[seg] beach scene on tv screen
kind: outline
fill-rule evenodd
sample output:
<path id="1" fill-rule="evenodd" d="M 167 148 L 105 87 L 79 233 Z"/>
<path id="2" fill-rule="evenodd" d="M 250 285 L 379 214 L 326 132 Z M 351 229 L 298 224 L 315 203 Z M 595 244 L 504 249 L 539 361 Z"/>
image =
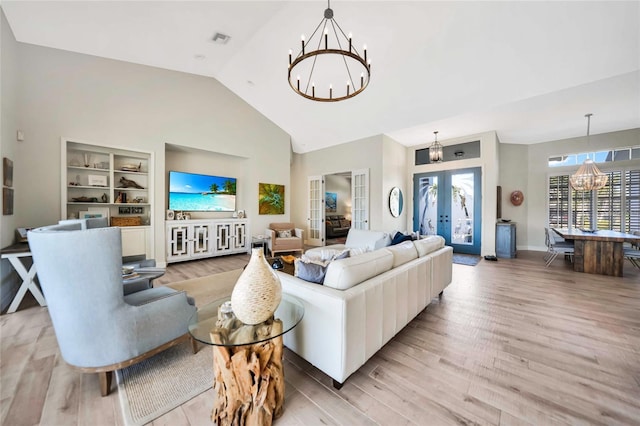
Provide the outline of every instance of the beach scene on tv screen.
<path id="1" fill-rule="evenodd" d="M 173 210 L 192 211 L 235 211 L 236 199 L 236 179 L 234 178 L 178 172 L 171 171 L 169 178 L 169 209 Z"/>

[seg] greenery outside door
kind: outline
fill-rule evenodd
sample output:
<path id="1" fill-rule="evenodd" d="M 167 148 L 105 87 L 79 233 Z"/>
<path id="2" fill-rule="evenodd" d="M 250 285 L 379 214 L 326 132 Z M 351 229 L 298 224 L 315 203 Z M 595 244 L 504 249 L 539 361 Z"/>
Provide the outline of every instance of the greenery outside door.
<path id="1" fill-rule="evenodd" d="M 414 175 L 414 231 L 418 231 L 422 235 L 430 235 L 437 234 L 443 236 L 447 245 L 451 245 L 456 253 L 480 254 L 481 240 L 481 168 L 472 168 Z"/>

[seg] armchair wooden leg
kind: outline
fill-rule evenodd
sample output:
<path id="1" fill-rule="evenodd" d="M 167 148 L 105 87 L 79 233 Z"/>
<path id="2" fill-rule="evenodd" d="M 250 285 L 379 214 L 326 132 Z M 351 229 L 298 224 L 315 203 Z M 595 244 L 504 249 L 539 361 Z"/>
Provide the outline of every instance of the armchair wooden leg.
<path id="1" fill-rule="evenodd" d="M 196 354 L 198 351 L 198 343 L 191 335 L 189 338 L 190 340 L 193 353 L 194 354 Z"/>
<path id="2" fill-rule="evenodd" d="M 108 395 L 110 391 L 113 374 L 113 371 L 108 371 L 104 372 L 100 372 L 98 373 L 100 388 L 101 395 L 104 397 Z"/>

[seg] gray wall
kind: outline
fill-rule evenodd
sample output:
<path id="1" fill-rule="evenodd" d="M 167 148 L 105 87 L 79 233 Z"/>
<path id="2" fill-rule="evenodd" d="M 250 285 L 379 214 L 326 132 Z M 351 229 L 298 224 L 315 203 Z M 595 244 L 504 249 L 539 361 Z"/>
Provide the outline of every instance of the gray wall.
<path id="1" fill-rule="evenodd" d="M 2 228 L 12 232 L 15 226 L 33 227 L 53 223 L 60 219 L 60 137 L 114 147 L 136 149 L 153 153 L 156 173 L 153 187 L 155 256 L 164 260 L 164 219 L 166 208 L 165 144 L 190 148 L 180 157 L 184 163 L 174 165 L 184 171 L 200 171 L 203 160 L 198 151 L 216 153 L 208 167 L 217 167 L 226 162 L 224 155 L 242 159 L 230 172 L 240 177 L 238 207 L 244 209 L 256 234 L 262 233 L 267 223 L 276 218 L 257 215 L 258 182 L 277 183 L 289 187 L 289 172 L 291 151 L 289 135 L 243 101 L 214 79 L 31 45 L 17 43 L 16 65 L 19 72 L 17 97 L 19 101 L 17 116 L 27 139 L 16 146 L 14 178 L 16 185 L 15 208 L 21 220 Z M 278 221 L 289 220 L 289 211 L 278 217 Z"/>
<path id="2" fill-rule="evenodd" d="M 0 132 L 1 142 L 0 147 L 1 157 L 6 157 L 14 161 L 14 168 L 28 167 L 28 163 L 16 158 L 17 143 L 16 138 L 16 132 L 18 128 L 18 117 L 16 113 L 18 98 L 18 71 L 16 66 L 17 50 L 17 43 L 6 20 L 4 13 L 0 8 L 0 100 L 1 104 L 0 123 Z M 19 285 L 18 277 L 7 260 L 3 259 L 0 264 L 0 309 L 4 310 L 9 304 Z M 3 248 L 13 243 L 15 227 L 21 226 L 21 222 L 18 209 L 14 209 L 14 215 L 0 216 L 0 240 Z M 14 192 L 20 187 L 14 176 Z"/>
<path id="3" fill-rule="evenodd" d="M 363 169 L 368 169 L 370 184 L 369 216 L 370 229 L 383 229 L 383 203 L 382 190 L 383 170 L 382 158 L 383 152 L 383 135 L 363 139 L 303 154 L 294 154 L 291 172 L 291 177 L 293 188 L 293 203 L 292 220 L 299 226 L 308 231 L 307 186 L 309 176 L 327 175 L 342 172 Z"/>
<path id="4" fill-rule="evenodd" d="M 577 170 L 577 166 L 558 168 L 548 168 L 548 157 L 554 155 L 598 151 L 610 148 L 635 146 L 640 145 L 640 129 L 629 130 L 600 134 L 591 136 L 588 143 L 586 136 L 542 143 L 528 146 L 527 190 L 524 194 L 527 219 L 525 223 L 527 239 L 519 241 L 518 245 L 522 248 L 534 250 L 544 250 L 544 228 L 547 224 L 547 192 L 549 175 L 564 172 L 571 174 Z M 614 170 L 626 167 L 640 168 L 640 160 L 632 160 L 598 165 L 601 170 Z M 519 175 L 524 172 L 524 168 L 520 171 L 512 168 L 510 174 L 501 176 L 503 182 L 519 179 L 523 179 Z M 523 226 L 519 226 L 517 232 L 520 233 Z"/>

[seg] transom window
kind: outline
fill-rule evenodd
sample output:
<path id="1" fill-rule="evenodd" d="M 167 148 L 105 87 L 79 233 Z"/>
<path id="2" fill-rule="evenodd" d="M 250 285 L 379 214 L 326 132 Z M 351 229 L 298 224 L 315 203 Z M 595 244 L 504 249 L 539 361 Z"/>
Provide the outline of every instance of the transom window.
<path id="1" fill-rule="evenodd" d="M 573 154 L 568 154 L 552 156 L 548 158 L 548 166 L 551 167 L 576 166 L 583 164 L 586 159 L 590 159 L 597 163 L 604 163 L 620 161 L 624 161 L 636 159 L 640 159 L 640 146 L 635 146 L 633 147 L 617 148 L 610 150 Z"/>

